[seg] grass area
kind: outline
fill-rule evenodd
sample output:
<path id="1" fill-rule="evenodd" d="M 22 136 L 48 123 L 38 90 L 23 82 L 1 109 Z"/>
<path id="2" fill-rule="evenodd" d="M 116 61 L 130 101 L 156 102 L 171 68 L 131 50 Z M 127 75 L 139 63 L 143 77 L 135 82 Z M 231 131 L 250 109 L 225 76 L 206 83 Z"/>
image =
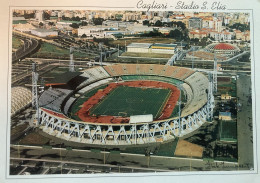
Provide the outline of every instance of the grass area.
<path id="1" fill-rule="evenodd" d="M 123 116 L 140 115 L 153 114 L 153 117 L 156 118 L 160 115 L 161 110 L 162 110 L 164 105 L 167 101 L 166 98 L 169 97 L 171 91 L 167 89 L 162 89 L 148 88 L 144 89 L 135 87 L 119 86 L 113 90 L 113 91 L 91 110 L 91 114 L 99 116 L 102 115 Z"/>
<path id="2" fill-rule="evenodd" d="M 174 157 L 174 155 L 178 142 L 179 139 L 177 137 L 175 140 L 167 143 L 156 143 L 156 145 L 151 145 L 150 147 L 151 151 L 152 149 L 153 155 L 162 156 Z M 132 147 L 128 147 L 124 150 L 122 151 L 125 153 L 142 154 L 145 154 L 146 152 L 147 147 L 143 147 L 136 146 Z"/>
<path id="3" fill-rule="evenodd" d="M 108 86 L 106 85 L 102 85 L 104 86 L 101 86 L 97 88 L 91 90 L 91 91 L 84 93 L 84 95 L 83 95 L 77 99 L 75 103 L 72 106 L 70 112 L 71 114 L 71 118 L 76 120 L 80 120 L 81 122 L 81 119 L 76 115 L 74 114 L 81 108 L 80 106 L 87 100 L 92 96 L 100 89 L 104 89 L 104 88 Z"/>
<path id="4" fill-rule="evenodd" d="M 237 162 L 239 161 L 235 158 L 225 157 L 215 157 L 217 158 L 213 158 L 218 161 L 224 161 L 233 162 Z"/>
<path id="5" fill-rule="evenodd" d="M 229 141 L 236 142 L 237 140 L 237 123 L 232 121 L 220 121 L 219 126 L 219 136 L 221 141 Z"/>
<path id="6" fill-rule="evenodd" d="M 58 77 L 63 74 L 69 71 L 69 68 L 67 67 L 57 67 L 52 70 L 43 74 L 42 77 L 43 78 L 44 78 L 45 83 L 49 82 L 50 81 L 54 78 Z M 74 69 L 77 71 L 77 68 Z"/>
<path id="7" fill-rule="evenodd" d="M 121 56 L 136 57 L 140 57 L 153 58 L 171 58 L 173 54 L 166 54 L 150 53 L 139 53 L 127 52 L 123 52 L 125 53 L 121 54 Z"/>
<path id="8" fill-rule="evenodd" d="M 23 45 L 23 41 L 18 38 L 14 36 L 12 38 L 12 47 L 13 49 L 17 49 Z"/>
<path id="9" fill-rule="evenodd" d="M 139 38 L 125 39 L 119 40 L 121 39 L 115 40 L 113 40 L 109 42 L 109 44 L 116 45 L 125 46 L 125 44 L 127 45 L 131 43 L 163 43 L 167 44 L 175 42 L 174 41 L 174 39 L 165 38 L 157 37 L 150 37 L 148 38 Z"/>
<path id="10" fill-rule="evenodd" d="M 69 59 L 70 55 L 70 53 L 69 49 L 60 48 L 60 47 L 45 42 L 41 44 L 41 47 L 37 53 L 33 54 L 32 58 L 33 57 L 37 57 L 50 58 L 58 58 L 60 57 Z M 89 58 L 89 55 L 86 53 L 84 53 L 74 52 L 73 56 L 75 57 L 73 58 Z"/>
<path id="11" fill-rule="evenodd" d="M 232 97 L 236 97 L 237 94 L 236 81 L 233 77 L 231 81 L 232 82 L 222 82 L 218 83 L 218 93 L 220 94 L 224 94 L 229 93 Z"/>

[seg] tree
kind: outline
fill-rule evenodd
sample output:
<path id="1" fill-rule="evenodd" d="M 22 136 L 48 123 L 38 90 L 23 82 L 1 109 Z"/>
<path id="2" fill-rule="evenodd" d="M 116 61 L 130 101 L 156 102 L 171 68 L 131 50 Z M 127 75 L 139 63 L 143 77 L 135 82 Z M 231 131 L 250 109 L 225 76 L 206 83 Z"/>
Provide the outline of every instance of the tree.
<path id="1" fill-rule="evenodd" d="M 179 27 L 184 31 L 186 28 L 186 26 L 183 22 L 179 21 L 177 22 L 173 22 L 173 24 L 177 26 L 178 27 Z"/>
<path id="2" fill-rule="evenodd" d="M 50 16 L 47 12 L 43 12 L 44 19 L 46 20 L 50 20 Z"/>
<path id="3" fill-rule="evenodd" d="M 87 37 L 86 34 L 82 34 L 81 38 L 82 37 L 83 38 Z"/>
<path id="4" fill-rule="evenodd" d="M 103 18 L 93 18 L 93 23 L 96 25 L 102 25 L 102 24 L 104 20 Z"/>
<path id="5" fill-rule="evenodd" d="M 81 26 L 87 26 L 89 24 L 85 21 L 82 21 L 81 24 Z"/>
<path id="6" fill-rule="evenodd" d="M 250 30 L 250 24 L 247 25 L 247 24 L 236 23 L 230 26 L 231 29 L 236 29 L 241 31 L 242 32 L 247 31 L 245 30 Z"/>
<path id="7" fill-rule="evenodd" d="M 183 36 L 182 32 L 180 30 L 176 29 L 175 30 L 171 30 L 169 34 L 169 38 L 170 37 L 179 41 L 182 40 Z"/>
<path id="8" fill-rule="evenodd" d="M 50 26 L 54 26 L 55 25 L 54 22 L 49 22 L 48 25 Z"/>
<path id="9" fill-rule="evenodd" d="M 44 25 L 41 21 L 39 24 L 40 28 L 41 27 Z"/>
<path id="10" fill-rule="evenodd" d="M 69 26 L 73 28 L 75 29 L 80 27 L 79 26 L 77 23 L 73 23 Z"/>
<path id="11" fill-rule="evenodd" d="M 154 25 L 160 27 L 163 25 L 161 21 L 159 20 L 157 20 Z"/>
<path id="12" fill-rule="evenodd" d="M 147 25 L 148 27 L 149 23 L 149 20 L 144 20 L 143 23 L 143 25 Z"/>

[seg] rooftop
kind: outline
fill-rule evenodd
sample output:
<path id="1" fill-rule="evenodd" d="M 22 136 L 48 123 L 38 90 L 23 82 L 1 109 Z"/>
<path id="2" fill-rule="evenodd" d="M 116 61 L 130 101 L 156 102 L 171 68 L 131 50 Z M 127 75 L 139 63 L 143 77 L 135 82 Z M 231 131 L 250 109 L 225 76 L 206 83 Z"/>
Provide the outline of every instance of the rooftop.
<path id="1" fill-rule="evenodd" d="M 221 116 L 224 116 L 231 117 L 231 112 L 219 112 L 220 117 Z"/>
<path id="2" fill-rule="evenodd" d="M 150 43 L 132 43 L 127 46 L 128 47 L 136 47 L 147 48 L 151 48 L 149 47 L 153 45 Z"/>

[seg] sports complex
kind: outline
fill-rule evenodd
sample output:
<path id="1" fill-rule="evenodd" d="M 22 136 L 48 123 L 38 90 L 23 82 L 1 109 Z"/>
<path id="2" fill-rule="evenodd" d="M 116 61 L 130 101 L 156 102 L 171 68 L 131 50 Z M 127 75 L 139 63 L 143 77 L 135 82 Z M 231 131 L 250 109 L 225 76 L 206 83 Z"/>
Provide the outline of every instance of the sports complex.
<path id="1" fill-rule="evenodd" d="M 199 128 L 206 121 L 207 115 L 211 112 L 207 108 L 209 80 L 204 74 L 188 68 L 167 65 L 145 64 L 112 64 L 114 65 L 100 66 L 87 69 L 80 72 L 69 72 L 59 78 L 55 78 L 51 81 L 44 85 L 49 86 L 41 95 L 39 99 L 39 105 L 38 124 L 43 131 L 51 135 L 64 140 L 87 144 L 104 145 L 120 145 L 143 144 L 166 141 L 185 135 Z"/>

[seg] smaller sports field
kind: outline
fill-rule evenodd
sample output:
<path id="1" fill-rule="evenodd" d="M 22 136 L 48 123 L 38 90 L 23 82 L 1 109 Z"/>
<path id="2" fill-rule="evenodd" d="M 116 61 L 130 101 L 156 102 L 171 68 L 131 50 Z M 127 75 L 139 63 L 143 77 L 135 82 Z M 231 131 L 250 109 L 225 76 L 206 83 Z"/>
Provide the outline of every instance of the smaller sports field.
<path id="1" fill-rule="evenodd" d="M 167 89 L 149 88 L 144 88 L 124 86 L 119 86 L 110 93 L 99 103 L 91 109 L 90 114 L 97 116 L 103 115 L 114 116 L 119 116 L 128 117 L 134 115 L 138 115 L 153 114 L 154 119 L 158 118 L 166 103 L 168 99 L 171 94 L 171 90 Z"/>
<path id="2" fill-rule="evenodd" d="M 233 121 L 220 121 L 219 126 L 219 132 L 220 140 L 223 141 L 236 142 L 237 140 L 237 123 Z"/>

